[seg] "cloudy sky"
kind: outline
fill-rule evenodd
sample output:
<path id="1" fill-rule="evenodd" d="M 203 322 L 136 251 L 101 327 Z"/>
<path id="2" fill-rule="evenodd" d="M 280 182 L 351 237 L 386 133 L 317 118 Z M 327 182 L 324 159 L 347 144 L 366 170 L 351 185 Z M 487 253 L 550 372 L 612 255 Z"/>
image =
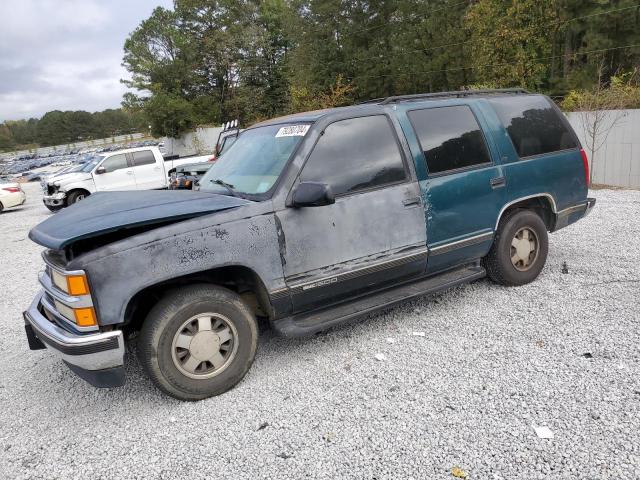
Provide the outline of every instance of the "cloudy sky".
<path id="1" fill-rule="evenodd" d="M 128 75 L 121 65 L 124 42 L 130 32 L 158 6 L 172 7 L 172 0 L 0 0 L 0 121 L 41 116 L 49 110 L 86 110 L 91 112 L 119 106 L 126 87 L 119 82 Z"/>

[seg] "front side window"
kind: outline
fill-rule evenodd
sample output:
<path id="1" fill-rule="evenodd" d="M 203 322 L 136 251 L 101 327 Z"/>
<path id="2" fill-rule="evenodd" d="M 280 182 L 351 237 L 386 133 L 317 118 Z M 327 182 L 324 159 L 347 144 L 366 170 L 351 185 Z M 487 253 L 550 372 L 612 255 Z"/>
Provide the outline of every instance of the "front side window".
<path id="1" fill-rule="evenodd" d="M 429 173 L 438 174 L 449 171 L 467 168 L 490 163 L 491 159 L 488 152 L 481 129 L 470 107 L 463 105 L 459 106 L 443 107 L 410 111 L 408 114 L 425 156 Z"/>
<path id="2" fill-rule="evenodd" d="M 301 174 L 301 180 L 326 183 L 330 185 L 335 195 L 350 193 L 383 185 L 402 181 L 406 179 L 406 172 L 397 140 L 387 117 L 383 115 L 377 115 L 338 121 L 328 126 L 318 141 L 307 161 Z"/>
<path id="3" fill-rule="evenodd" d="M 489 100 L 507 131 L 520 158 L 577 148 L 578 144 L 575 137 L 559 112 L 555 109 L 547 98 L 537 95 L 498 97 Z"/>
<path id="4" fill-rule="evenodd" d="M 134 166 L 140 166 L 144 165 L 155 164 L 156 162 L 155 158 L 151 150 L 144 150 L 142 151 L 137 151 L 132 153 L 133 163 Z"/>
<path id="5" fill-rule="evenodd" d="M 225 154 L 214 163 L 200 181 L 200 189 L 204 191 L 212 191 L 216 193 L 229 194 L 229 189 L 239 194 L 258 195 L 269 191 L 279 177 L 290 156 L 309 128 L 310 124 L 298 124 L 284 125 L 280 124 L 249 129 L 242 133 L 233 144 L 226 149 Z"/>
<path id="6" fill-rule="evenodd" d="M 107 173 L 126 168 L 128 167 L 127 159 L 126 158 L 126 154 L 119 154 L 107 158 L 102 164 L 101 166 L 104 167 Z"/>

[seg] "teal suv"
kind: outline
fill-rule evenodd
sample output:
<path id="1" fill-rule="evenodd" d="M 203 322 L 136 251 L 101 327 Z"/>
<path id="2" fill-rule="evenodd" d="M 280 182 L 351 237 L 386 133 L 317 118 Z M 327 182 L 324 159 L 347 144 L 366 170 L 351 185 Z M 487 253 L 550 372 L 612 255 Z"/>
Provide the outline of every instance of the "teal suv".
<path id="1" fill-rule="evenodd" d="M 136 339 L 138 356 L 146 372 L 161 390 L 179 399 L 196 400 L 224 392 L 241 380 L 252 364 L 258 343 L 258 318 L 266 320 L 276 332 L 289 336 L 310 335 L 407 299 L 485 277 L 505 286 L 520 286 L 534 281 L 544 267 L 548 249 L 548 234 L 582 219 L 594 208 L 595 200 L 588 197 L 588 160 L 568 122 L 549 98 L 519 90 L 488 90 L 391 97 L 361 105 L 298 114 L 262 122 L 240 133 L 237 139 L 200 180 L 198 191 L 141 191 L 98 193 L 42 222 L 30 232 L 30 238 L 46 248 L 40 282 L 43 287 L 24 314 L 27 338 L 32 349 L 47 348 L 59 355 L 73 371 L 97 387 L 123 385 L 125 342 Z"/>

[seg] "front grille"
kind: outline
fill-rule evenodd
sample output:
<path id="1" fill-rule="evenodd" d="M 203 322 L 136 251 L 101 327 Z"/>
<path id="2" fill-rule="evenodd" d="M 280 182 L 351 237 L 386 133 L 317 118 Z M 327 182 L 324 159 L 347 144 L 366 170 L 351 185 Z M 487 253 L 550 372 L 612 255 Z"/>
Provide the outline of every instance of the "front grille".
<path id="1" fill-rule="evenodd" d="M 47 193 L 48 195 L 52 195 L 56 193 L 58 189 L 59 188 L 53 185 L 47 185 Z"/>

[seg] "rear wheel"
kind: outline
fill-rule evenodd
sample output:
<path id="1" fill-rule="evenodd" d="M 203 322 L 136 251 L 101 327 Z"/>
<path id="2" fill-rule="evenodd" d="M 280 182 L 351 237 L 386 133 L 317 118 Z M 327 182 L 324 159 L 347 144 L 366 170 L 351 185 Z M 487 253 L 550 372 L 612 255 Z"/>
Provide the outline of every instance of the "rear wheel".
<path id="1" fill-rule="evenodd" d="M 81 191 L 72 191 L 67 197 L 67 206 L 77 203 L 83 200 L 89 195 L 87 192 Z"/>
<path id="2" fill-rule="evenodd" d="M 545 223 L 535 212 L 528 210 L 514 210 L 506 214 L 501 220 L 491 249 L 484 261 L 488 276 L 497 283 L 510 286 L 522 285 L 531 282 L 536 279 L 543 268 L 548 254 L 548 237 Z"/>
<path id="3" fill-rule="evenodd" d="M 4 207 L 1 201 L 0 204 L 0 213 L 2 213 L 4 209 Z"/>
<path id="4" fill-rule="evenodd" d="M 195 401 L 223 393 L 235 386 L 244 376 L 252 364 L 257 347 L 258 329 L 254 314 L 238 295 L 224 288 L 204 284 L 184 287 L 174 291 L 165 297 L 151 310 L 142 328 L 138 345 L 138 355 L 148 375 L 161 390 L 177 399 Z"/>

